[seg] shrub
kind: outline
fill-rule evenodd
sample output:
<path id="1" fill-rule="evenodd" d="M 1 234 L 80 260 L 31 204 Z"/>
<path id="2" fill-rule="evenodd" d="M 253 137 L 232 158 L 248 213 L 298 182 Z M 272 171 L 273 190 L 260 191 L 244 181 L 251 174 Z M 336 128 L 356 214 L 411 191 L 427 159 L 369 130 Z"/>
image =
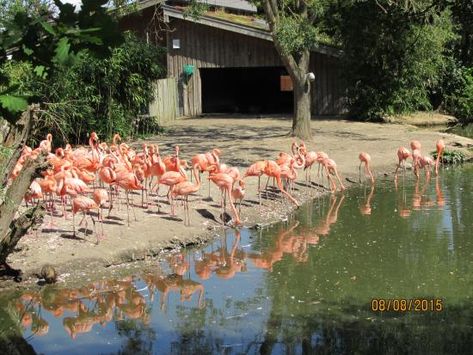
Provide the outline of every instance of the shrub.
<path id="1" fill-rule="evenodd" d="M 444 105 L 444 110 L 455 116 L 463 123 L 473 122 L 473 68 L 467 68 L 456 63 L 453 60 L 445 74 L 443 87 Z"/>
<path id="2" fill-rule="evenodd" d="M 443 153 L 441 161 L 445 164 L 459 164 L 464 162 L 466 157 L 464 153 L 460 151 L 456 150 L 445 150 Z M 437 157 L 437 153 L 438 152 L 435 151 L 431 152 L 431 154 L 435 160 Z"/>
<path id="3" fill-rule="evenodd" d="M 112 55 L 106 59 L 97 58 L 85 51 L 80 52 L 70 66 L 57 69 L 52 77 L 40 78 L 32 74 L 32 66 L 26 63 L 8 64 L 2 69 L 14 77 L 14 82 L 18 82 L 21 92 L 33 96 L 36 102 L 41 102 L 43 110 L 40 121 L 35 122 L 33 134 L 34 140 L 44 139 L 46 133 L 51 132 L 58 142 L 84 143 L 89 132 L 96 131 L 101 138 L 111 137 L 116 131 L 125 137 L 132 133 L 134 119 L 145 110 L 152 99 L 152 82 L 164 76 L 165 70 L 160 62 L 165 50 L 146 43 L 132 34 L 126 33 L 124 44 L 112 50 Z"/>

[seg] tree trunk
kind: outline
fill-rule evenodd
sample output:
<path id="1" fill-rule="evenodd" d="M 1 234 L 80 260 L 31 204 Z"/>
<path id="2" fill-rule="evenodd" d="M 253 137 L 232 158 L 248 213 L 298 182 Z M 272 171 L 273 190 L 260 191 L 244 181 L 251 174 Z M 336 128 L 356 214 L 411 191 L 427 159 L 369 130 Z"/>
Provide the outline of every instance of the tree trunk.
<path id="1" fill-rule="evenodd" d="M 23 235 L 27 233 L 29 227 L 37 220 L 39 211 L 33 210 L 29 213 L 27 212 L 17 219 L 14 219 L 22 200 L 30 185 L 33 179 L 40 176 L 40 172 L 46 169 L 48 165 L 45 161 L 45 156 L 41 155 L 35 160 L 28 159 L 23 168 L 18 176 L 8 188 L 3 202 L 0 206 L 0 264 L 5 263 L 6 258 L 13 249 Z M 25 217 L 30 220 L 24 220 Z"/>
<path id="2" fill-rule="evenodd" d="M 311 99 L 309 87 L 310 83 L 304 81 L 300 82 L 294 82 L 294 108 L 292 130 L 291 134 L 305 140 L 311 140 L 312 138 L 311 128 L 310 124 L 311 120 L 311 111 L 310 104 Z"/>
<path id="3" fill-rule="evenodd" d="M 1 161 L 2 165 L 5 163 L 3 171 L 2 181 L 2 185 L 6 187 L 7 181 L 21 154 L 21 152 L 29 136 L 33 120 L 37 118 L 35 112 L 39 107 L 39 105 L 30 105 L 26 111 L 22 115 L 15 125 L 11 125 L 7 134 L 3 137 L 2 146 L 13 149 L 13 152 L 7 162 Z"/>
<path id="4" fill-rule="evenodd" d="M 48 165 L 45 154 L 41 154 L 36 160 L 27 159 L 22 169 L 16 179 L 7 187 L 6 192 L 0 204 L 0 267 L 7 276 L 19 277 L 19 271 L 11 269 L 6 263 L 6 258 L 13 250 L 22 236 L 27 233 L 29 228 L 40 220 L 45 212 L 41 205 L 24 212 L 19 218 L 15 219 L 15 216 L 26 192 L 34 179 L 41 176 L 40 173 L 47 169 Z M 16 164 L 23 148 L 29 136 L 35 107 L 31 105 L 16 125 L 11 127 L 9 133 L 4 139 L 4 145 L 13 147 L 13 154 L 6 163 L 5 171 L 1 177 L 3 186 L 7 185 L 8 177 Z"/>

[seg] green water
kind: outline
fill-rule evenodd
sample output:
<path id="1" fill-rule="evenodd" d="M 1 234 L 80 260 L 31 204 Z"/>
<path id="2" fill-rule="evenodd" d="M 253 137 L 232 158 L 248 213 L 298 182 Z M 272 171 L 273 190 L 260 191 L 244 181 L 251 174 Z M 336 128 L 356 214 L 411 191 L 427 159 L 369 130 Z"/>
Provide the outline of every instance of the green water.
<path id="1" fill-rule="evenodd" d="M 203 249 L 177 253 L 151 265 L 147 264 L 131 278 L 104 280 L 75 289 L 43 288 L 41 292 L 23 294 L 2 302 L 0 346 L 4 345 L 3 339 L 14 335 L 23 346 L 31 346 L 37 353 L 52 354 L 223 353 L 227 354 L 254 353 L 292 354 L 313 353 L 429 353 L 470 353 L 473 346 L 473 211 L 472 165 L 454 170 L 443 170 L 439 178 L 415 183 L 409 174 L 394 184 L 393 180 L 378 181 L 376 187 L 360 186 L 344 193 L 320 198 L 298 210 L 288 221 L 268 229 L 227 231 L 225 236 Z M 370 305 L 380 306 L 385 298 L 396 311 L 374 312 Z"/>

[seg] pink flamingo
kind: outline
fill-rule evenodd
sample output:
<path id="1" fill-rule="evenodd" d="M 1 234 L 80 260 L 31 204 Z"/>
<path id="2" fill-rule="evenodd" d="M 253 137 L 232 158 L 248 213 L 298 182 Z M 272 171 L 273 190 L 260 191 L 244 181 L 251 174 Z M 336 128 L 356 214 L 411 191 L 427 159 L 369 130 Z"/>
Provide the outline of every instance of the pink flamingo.
<path id="1" fill-rule="evenodd" d="M 239 212 L 241 215 L 241 203 L 245 196 L 245 184 L 243 180 L 238 180 L 238 186 L 234 187 L 233 188 L 231 192 L 234 201 L 238 201 L 239 205 Z"/>
<path id="2" fill-rule="evenodd" d="M 222 192 L 222 199 L 221 203 L 222 211 L 222 219 L 224 218 L 225 212 L 225 203 L 224 201 L 227 194 L 230 201 L 230 205 L 235 216 L 235 224 L 237 225 L 241 223 L 239 215 L 234 205 L 233 198 L 231 192 L 233 187 L 234 179 L 230 175 L 223 173 L 216 173 L 218 174 L 213 174 L 208 177 L 208 179 L 215 183 L 219 187 Z"/>
<path id="3" fill-rule="evenodd" d="M 93 193 L 93 198 L 94 202 L 98 205 L 98 219 L 100 220 L 101 224 L 101 230 L 102 232 L 101 237 L 103 238 L 105 237 L 104 233 L 103 222 L 103 218 L 102 207 L 105 203 L 105 202 L 109 201 L 109 216 L 112 206 L 108 193 L 105 189 L 95 189 Z"/>
<path id="4" fill-rule="evenodd" d="M 261 206 L 261 190 L 260 181 L 261 177 L 264 173 L 264 170 L 266 166 L 266 162 L 264 161 L 258 161 L 249 166 L 244 175 L 243 178 L 244 179 L 247 177 L 253 176 L 257 176 L 258 178 L 258 191 L 259 203 Z"/>
<path id="5" fill-rule="evenodd" d="M 281 175 L 281 169 L 280 167 L 275 161 L 267 160 L 266 165 L 264 169 L 264 174 L 268 176 L 268 177 L 272 177 L 276 179 L 277 185 L 280 190 L 283 194 L 287 196 L 288 199 L 298 207 L 300 206 L 296 199 L 289 193 L 285 190 L 282 184 Z"/>
<path id="6" fill-rule="evenodd" d="M 371 158 L 369 154 L 365 152 L 361 152 L 359 155 L 360 164 L 359 167 L 359 179 L 361 183 L 361 166 L 364 162 L 365 166 L 365 176 L 367 173 L 370 177 L 372 184 L 374 184 L 375 180 L 371 170 L 370 168 L 370 164 Z"/>
<path id="7" fill-rule="evenodd" d="M 185 213 L 184 222 L 186 225 L 186 218 L 187 220 L 187 225 L 190 225 L 190 221 L 189 204 L 188 198 L 190 194 L 195 193 L 200 189 L 201 185 L 201 181 L 198 172 L 197 174 L 197 168 L 193 170 L 193 171 L 196 182 L 195 184 L 191 182 L 187 181 L 183 181 L 175 185 L 172 190 L 172 197 L 180 196 L 184 197 L 184 211 Z"/>
<path id="8" fill-rule="evenodd" d="M 185 172 L 181 166 L 179 172 L 172 171 L 168 171 L 161 176 L 159 180 L 158 188 L 157 192 L 159 192 L 159 184 L 167 185 L 169 188 L 167 195 L 171 210 L 171 215 L 175 215 L 173 200 L 172 195 L 172 191 L 175 185 L 187 180 L 187 176 Z M 158 212 L 159 210 L 159 202 L 158 204 Z"/>
<path id="9" fill-rule="evenodd" d="M 78 196 L 72 200 L 73 227 L 73 236 L 76 237 L 75 228 L 75 218 L 74 220 L 75 215 L 78 211 L 82 211 L 84 215 L 79 225 L 81 225 L 84 220 L 89 212 L 93 209 L 99 209 L 99 207 L 95 201 L 87 197 L 83 196 Z M 97 239 L 96 244 L 99 244 L 99 238 L 97 233 L 95 229 L 95 221 L 90 214 L 93 224 Z M 86 228 L 85 235 L 87 231 L 87 220 L 86 222 Z"/>
<path id="10" fill-rule="evenodd" d="M 323 164 L 325 168 L 327 177 L 330 180 L 331 188 L 332 193 L 336 191 L 336 185 L 331 176 L 332 175 L 334 174 L 337 178 L 338 181 L 340 185 L 340 189 L 341 191 L 345 190 L 345 188 L 338 173 L 336 164 L 334 160 L 328 158 L 323 161 Z"/>
<path id="11" fill-rule="evenodd" d="M 401 167 L 402 164 L 403 170 L 404 172 L 405 168 L 405 161 L 409 158 L 411 157 L 411 153 L 407 148 L 403 147 L 399 147 L 397 151 L 398 161 L 398 163 L 395 172 L 396 177 L 398 169 Z"/>

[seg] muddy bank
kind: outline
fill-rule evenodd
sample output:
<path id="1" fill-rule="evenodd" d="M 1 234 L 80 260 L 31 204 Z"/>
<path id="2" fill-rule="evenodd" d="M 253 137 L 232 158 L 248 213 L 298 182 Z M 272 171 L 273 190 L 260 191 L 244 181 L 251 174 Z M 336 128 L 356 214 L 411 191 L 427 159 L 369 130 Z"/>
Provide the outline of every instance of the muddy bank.
<path id="1" fill-rule="evenodd" d="M 148 208 L 141 208 L 141 195 L 133 195 L 134 212 L 130 211 L 131 222 L 128 227 L 126 206 L 122 205 L 113 210 L 110 218 L 105 218 L 104 229 L 106 238 L 96 245 L 91 221 L 81 226 L 77 238 L 73 237 L 71 220 L 55 217 L 51 220 L 50 216 L 46 216 L 43 224 L 38 230 L 23 238 L 16 251 L 8 260 L 13 267 L 22 269 L 25 274 L 23 285 L 33 285 L 37 280 L 33 275 L 45 263 L 54 264 L 61 275 L 60 282 L 71 282 L 78 278 L 96 278 L 107 273 L 111 266 L 154 256 L 167 249 L 179 248 L 189 245 L 199 245 L 222 233 L 219 200 L 220 193 L 215 186 L 211 185 L 211 199 L 208 199 L 208 184 L 204 177 L 200 193 L 190 198 L 190 226 L 185 226 L 182 220 L 183 206 L 177 205 L 177 219 L 169 216 L 169 206 L 164 203 L 165 198 L 159 197 L 162 205 L 159 213 L 156 204 L 157 196 L 151 195 Z M 402 145 L 407 146 L 411 139 L 422 141 L 424 154 L 435 150 L 435 141 L 442 136 L 446 140 L 447 149 L 459 149 L 472 156 L 473 140 L 428 129 L 423 129 L 408 125 L 366 123 L 329 120 L 312 121 L 314 140 L 307 143 L 309 150 L 326 151 L 336 162 L 348 188 L 352 183 L 345 180 L 358 181 L 358 155 L 361 150 L 371 153 L 373 167 L 378 178 L 389 178 L 396 165 L 396 149 Z M 229 165 L 238 166 L 242 171 L 255 160 L 274 159 L 280 151 L 289 151 L 292 138 L 286 136 L 292 122 L 282 119 L 223 119 L 202 119 L 182 120 L 167 129 L 166 134 L 141 141 L 132 142 L 134 146 L 140 147 L 142 143 L 158 143 L 163 155 L 172 154 L 174 145 L 179 144 L 182 158 L 189 159 L 194 155 L 217 147 L 222 150 L 222 161 Z M 263 199 L 263 206 L 259 206 L 256 191 L 258 178 L 248 178 L 246 189 L 246 197 L 243 203 L 241 216 L 244 227 L 272 223 L 288 217 L 294 207 L 288 200 L 271 191 Z M 306 186 L 303 172 L 301 171 L 294 195 L 302 203 L 328 190 L 324 187 Z"/>

